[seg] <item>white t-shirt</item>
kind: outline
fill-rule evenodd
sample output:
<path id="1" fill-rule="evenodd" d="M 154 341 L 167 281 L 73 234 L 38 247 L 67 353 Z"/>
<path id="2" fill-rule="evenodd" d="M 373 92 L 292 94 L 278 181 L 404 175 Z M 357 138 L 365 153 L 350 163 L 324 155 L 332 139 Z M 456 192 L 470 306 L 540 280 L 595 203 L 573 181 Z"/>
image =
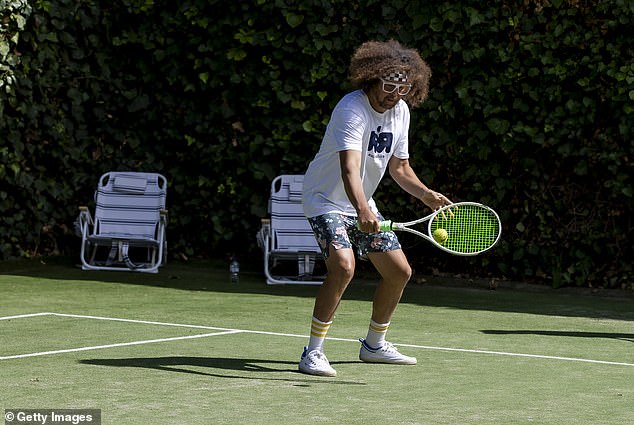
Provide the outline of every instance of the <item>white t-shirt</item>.
<path id="1" fill-rule="evenodd" d="M 388 167 L 388 162 L 392 155 L 400 159 L 408 159 L 408 132 L 410 120 L 410 113 L 407 105 L 402 99 L 394 107 L 383 113 L 376 112 L 372 107 L 365 93 L 361 89 L 348 94 L 341 99 L 334 109 L 319 150 L 306 171 L 303 186 L 303 200 L 304 212 L 307 217 L 313 217 L 329 213 L 338 213 L 346 215 L 357 216 L 356 211 L 350 202 L 343 185 L 339 155 L 340 151 L 351 150 L 363 152 L 360 173 L 364 192 L 371 209 L 377 214 L 376 205 L 372 197 Z"/>

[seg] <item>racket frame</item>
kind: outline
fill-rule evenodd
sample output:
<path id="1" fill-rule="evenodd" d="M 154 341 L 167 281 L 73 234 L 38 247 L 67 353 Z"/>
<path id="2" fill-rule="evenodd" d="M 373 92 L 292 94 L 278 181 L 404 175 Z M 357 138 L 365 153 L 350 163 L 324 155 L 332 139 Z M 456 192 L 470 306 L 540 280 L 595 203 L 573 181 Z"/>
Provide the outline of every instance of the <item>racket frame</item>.
<path id="1" fill-rule="evenodd" d="M 390 220 L 380 221 L 380 229 L 383 231 L 403 231 L 414 234 L 427 240 L 443 251 L 456 255 L 463 256 L 473 256 L 478 255 L 491 249 L 499 242 L 502 232 L 501 222 L 497 213 L 491 208 L 482 204 L 474 202 L 458 202 L 441 208 L 426 216 L 412 221 L 404 222 L 394 222 Z M 462 206 L 476 206 L 487 210 L 494 216 L 497 221 L 499 230 L 493 243 L 485 249 L 472 252 L 461 252 L 450 249 L 438 242 L 431 236 L 433 219 L 439 215 L 444 215 L 450 218 L 453 214 L 452 209 L 459 208 Z M 411 228 L 410 227 L 424 222 L 429 221 L 427 228 L 427 234 Z"/>

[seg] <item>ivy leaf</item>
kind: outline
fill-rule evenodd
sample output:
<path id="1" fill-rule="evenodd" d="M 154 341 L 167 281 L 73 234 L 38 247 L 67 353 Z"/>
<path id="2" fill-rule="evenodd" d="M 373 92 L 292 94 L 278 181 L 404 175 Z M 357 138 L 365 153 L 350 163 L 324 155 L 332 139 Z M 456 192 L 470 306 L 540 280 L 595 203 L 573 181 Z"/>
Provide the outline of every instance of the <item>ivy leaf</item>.
<path id="1" fill-rule="evenodd" d="M 486 124 L 489 129 L 494 133 L 498 135 L 501 135 L 506 133 L 510 127 L 509 121 L 502 119 L 496 118 L 492 118 L 487 120 Z"/>
<path id="2" fill-rule="evenodd" d="M 128 107 L 128 111 L 131 112 L 137 112 L 139 111 L 147 108 L 150 102 L 149 103 L 149 98 L 147 95 L 143 94 L 138 96 L 137 96 Z"/>
<path id="3" fill-rule="evenodd" d="M 292 13 L 287 13 L 286 16 L 286 20 L 289 25 L 293 28 L 295 28 L 302 24 L 303 20 L 304 22 L 304 17 L 305 16 Z"/>

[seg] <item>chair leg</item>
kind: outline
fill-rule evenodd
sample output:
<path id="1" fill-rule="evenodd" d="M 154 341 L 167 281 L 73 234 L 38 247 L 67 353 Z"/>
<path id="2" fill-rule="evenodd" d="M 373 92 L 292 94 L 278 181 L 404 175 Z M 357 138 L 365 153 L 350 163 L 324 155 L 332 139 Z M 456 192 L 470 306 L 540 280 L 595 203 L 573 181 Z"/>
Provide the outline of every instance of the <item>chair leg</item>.
<path id="1" fill-rule="evenodd" d="M 313 274 L 315 264 L 315 260 L 314 256 L 306 253 L 303 257 L 298 259 L 298 267 L 299 277 L 303 279 L 306 278 L 311 278 Z"/>

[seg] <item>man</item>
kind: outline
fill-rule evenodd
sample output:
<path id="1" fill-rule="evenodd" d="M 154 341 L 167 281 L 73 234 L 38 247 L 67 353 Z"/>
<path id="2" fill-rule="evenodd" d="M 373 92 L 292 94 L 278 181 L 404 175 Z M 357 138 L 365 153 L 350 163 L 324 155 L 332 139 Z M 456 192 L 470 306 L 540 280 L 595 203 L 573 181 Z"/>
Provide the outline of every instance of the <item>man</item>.
<path id="1" fill-rule="evenodd" d="M 354 245 L 361 257 L 369 259 L 382 277 L 375 293 L 369 330 L 365 339 L 361 339 L 360 360 L 367 362 L 401 364 L 416 364 L 416 359 L 402 354 L 385 338 L 391 319 L 411 274 L 411 269 L 394 233 L 379 231 L 379 222 L 382 218 L 372 197 L 386 170 L 404 190 L 435 210 L 452 203 L 445 196 L 430 189 L 419 180 L 408 162 L 408 135 L 410 116 L 408 104 L 415 108 L 427 98 L 431 70 L 416 51 L 402 46 L 396 41 L 381 42 L 369 41 L 360 46 L 353 55 L 350 65 L 350 80 L 359 89 L 344 96 L 335 107 L 318 152 L 309 166 L 304 178 L 303 199 L 304 210 L 326 259 L 327 276 L 320 288 L 315 301 L 309 342 L 300 358 L 299 369 L 303 373 L 325 376 L 336 376 L 336 371 L 332 368 L 323 352 L 324 341 L 341 298 L 353 276 L 355 267 Z"/>

